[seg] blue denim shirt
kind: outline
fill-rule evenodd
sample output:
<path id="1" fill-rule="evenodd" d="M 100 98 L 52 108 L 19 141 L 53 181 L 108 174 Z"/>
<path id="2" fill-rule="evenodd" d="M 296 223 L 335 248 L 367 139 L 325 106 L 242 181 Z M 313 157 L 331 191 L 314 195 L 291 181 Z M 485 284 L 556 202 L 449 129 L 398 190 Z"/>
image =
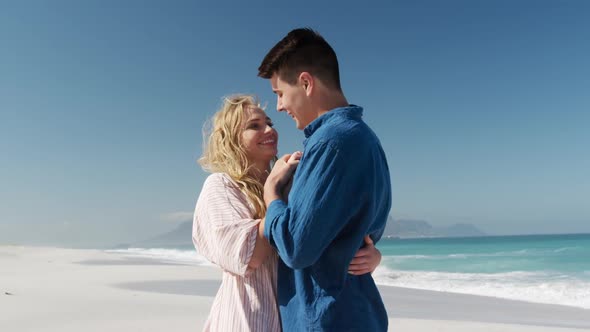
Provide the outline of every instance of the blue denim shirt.
<path id="1" fill-rule="evenodd" d="M 278 299 L 284 331 L 386 331 L 388 326 L 387 313 L 371 274 L 356 276 L 347 274 L 349 263 L 363 243 L 363 237 L 368 233 L 376 243 L 382 235 L 391 206 L 391 185 L 388 166 L 380 142 L 374 133 L 362 120 L 362 108 L 352 105 L 331 110 L 310 123 L 304 130 L 305 136 L 303 155 L 295 175 L 287 203 L 281 200 L 272 201 L 267 211 L 264 235 L 277 250 L 281 258 L 278 269 Z"/>

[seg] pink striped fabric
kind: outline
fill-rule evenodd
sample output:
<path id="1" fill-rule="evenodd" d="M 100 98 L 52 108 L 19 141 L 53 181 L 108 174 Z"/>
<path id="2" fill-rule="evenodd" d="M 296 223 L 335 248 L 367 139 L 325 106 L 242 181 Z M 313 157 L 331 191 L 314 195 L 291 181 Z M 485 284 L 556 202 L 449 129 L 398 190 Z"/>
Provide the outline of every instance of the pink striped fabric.
<path id="1" fill-rule="evenodd" d="M 260 219 L 253 219 L 250 205 L 246 197 L 228 175 L 216 172 L 206 179 L 196 205 L 193 224 L 193 242 L 198 252 L 223 270 L 222 283 L 214 301 L 203 331 L 281 331 L 278 307 L 276 301 L 276 279 L 277 257 L 275 253 L 258 268 L 254 270 L 248 268 L 255 244 Z"/>

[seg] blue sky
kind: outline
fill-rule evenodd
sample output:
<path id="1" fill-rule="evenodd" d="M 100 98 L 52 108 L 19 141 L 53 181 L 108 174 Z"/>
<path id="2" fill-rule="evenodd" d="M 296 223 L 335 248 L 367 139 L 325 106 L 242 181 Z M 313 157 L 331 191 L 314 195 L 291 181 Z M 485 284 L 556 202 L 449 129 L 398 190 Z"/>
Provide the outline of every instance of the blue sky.
<path id="1" fill-rule="evenodd" d="M 206 175 L 195 162 L 201 151 L 203 123 L 216 111 L 222 96 L 242 91 L 259 95 L 280 133 L 279 149 L 283 154 L 301 148 L 302 135 L 286 115 L 275 112 L 276 103 L 267 81 L 256 77 L 258 65 L 267 51 L 291 29 L 307 25 L 321 32 L 339 55 L 343 88 L 349 102 L 365 107 L 365 119 L 380 136 L 389 161 L 394 191 L 392 215 L 396 218 L 422 219 L 438 226 L 467 221 L 492 234 L 590 232 L 590 156 L 588 152 L 590 115 L 590 4 L 586 1 L 433 1 L 338 2 L 338 6 L 304 1 L 269 5 L 259 1 L 204 3 L 196 1 L 0 1 L 0 189 L 0 243 L 29 243 L 95 246 L 137 241 L 168 230 L 189 217 Z"/>

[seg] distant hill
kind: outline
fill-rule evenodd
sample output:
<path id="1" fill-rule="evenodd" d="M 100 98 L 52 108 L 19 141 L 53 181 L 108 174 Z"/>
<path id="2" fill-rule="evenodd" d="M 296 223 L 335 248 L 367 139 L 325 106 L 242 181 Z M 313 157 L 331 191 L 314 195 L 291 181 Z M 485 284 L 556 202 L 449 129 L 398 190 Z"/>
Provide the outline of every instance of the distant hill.
<path id="1" fill-rule="evenodd" d="M 128 246 L 137 247 L 144 247 L 148 248 L 161 247 L 167 248 L 165 247 L 192 246 L 192 221 L 187 221 L 180 224 L 175 228 L 171 231 L 152 238 L 134 243 Z"/>
<path id="2" fill-rule="evenodd" d="M 389 217 L 386 228 L 383 235 L 385 237 L 410 238 L 437 237 L 461 237 L 484 236 L 487 234 L 471 224 L 459 223 L 443 227 L 434 227 L 427 222 L 422 220 L 400 219 L 395 219 Z"/>
<path id="3" fill-rule="evenodd" d="M 479 229 L 475 226 L 470 224 L 458 223 L 453 225 L 440 228 L 438 228 L 438 232 L 440 236 L 449 237 L 463 237 L 480 236 L 484 236 L 488 234 Z"/>
<path id="4" fill-rule="evenodd" d="M 459 237 L 482 236 L 487 234 L 470 224 L 460 224 L 460 223 L 445 227 L 434 227 L 427 222 L 422 220 L 396 219 L 389 217 L 386 228 L 383 235 L 385 237 L 410 238 L 439 237 Z M 130 244 L 120 245 L 126 247 L 144 247 L 148 248 L 161 247 L 167 247 L 192 246 L 192 221 L 187 221 L 180 224 L 171 231 L 149 239 Z"/>

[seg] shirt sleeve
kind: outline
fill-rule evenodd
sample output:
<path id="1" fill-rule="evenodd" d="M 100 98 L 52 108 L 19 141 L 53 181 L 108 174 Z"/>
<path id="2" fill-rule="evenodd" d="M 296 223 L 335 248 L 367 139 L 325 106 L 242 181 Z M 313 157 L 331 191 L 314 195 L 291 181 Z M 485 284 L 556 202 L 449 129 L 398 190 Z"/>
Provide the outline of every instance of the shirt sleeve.
<path id="1" fill-rule="evenodd" d="M 281 258 L 286 265 L 295 269 L 305 268 L 315 263 L 327 247 L 338 235 L 359 210 L 363 203 L 362 174 L 358 174 L 360 158 L 348 158 L 344 152 L 326 142 L 316 144 L 305 151 L 296 173 L 292 189 L 289 195 L 288 203 L 278 199 L 271 202 L 267 210 L 264 233 L 269 242 L 276 248 Z M 363 234 L 358 234 L 360 246 Z"/>
<path id="2" fill-rule="evenodd" d="M 196 205 L 193 222 L 192 240 L 198 252 L 214 264 L 231 273 L 244 276 L 249 272 L 248 265 L 252 256 L 256 241 L 260 219 L 253 219 L 246 197 L 224 174 L 217 173 L 209 176 L 205 182 Z"/>

